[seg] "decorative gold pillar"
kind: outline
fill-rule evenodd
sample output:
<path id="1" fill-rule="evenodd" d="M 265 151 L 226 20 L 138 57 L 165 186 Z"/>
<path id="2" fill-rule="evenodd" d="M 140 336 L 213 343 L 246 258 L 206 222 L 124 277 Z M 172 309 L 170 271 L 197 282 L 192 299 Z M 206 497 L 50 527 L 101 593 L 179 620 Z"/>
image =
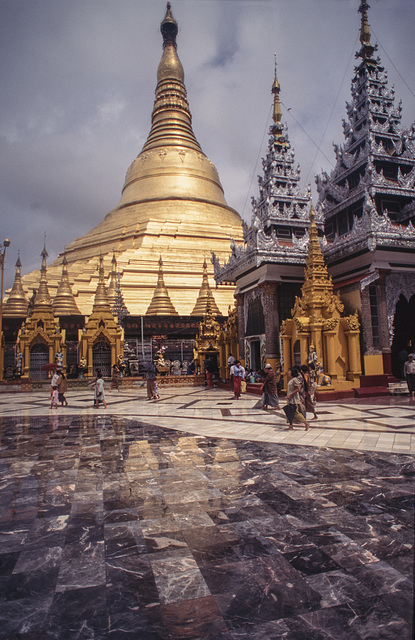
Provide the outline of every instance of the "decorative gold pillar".
<path id="1" fill-rule="evenodd" d="M 228 379 L 229 377 L 228 361 L 230 352 L 230 346 L 227 340 L 225 343 L 225 379 Z"/>
<path id="2" fill-rule="evenodd" d="M 347 338 L 349 369 L 350 378 L 352 378 L 360 376 L 362 372 L 361 367 L 360 340 L 360 324 L 358 318 L 357 311 L 355 314 L 342 320 L 345 326 L 345 334 Z"/>
<path id="3" fill-rule="evenodd" d="M 87 374 L 89 378 L 93 377 L 93 348 L 91 343 L 88 343 L 87 348 L 87 364 L 88 372 Z"/>
<path id="4" fill-rule="evenodd" d="M 301 363 L 303 364 L 307 363 L 308 359 L 308 345 L 309 339 L 308 334 L 299 334 L 298 336 L 300 341 L 300 345 Z"/>
<path id="5" fill-rule="evenodd" d="M 327 363 L 325 363 L 325 371 L 332 379 L 336 379 L 337 375 L 335 365 L 336 356 L 335 351 L 335 333 L 332 331 L 325 333 L 326 347 L 327 359 Z"/>
<path id="6" fill-rule="evenodd" d="M 25 378 L 29 378 L 30 370 L 30 349 L 28 344 L 26 344 L 24 348 L 23 354 L 24 356 L 23 360 L 22 373 L 22 377 Z"/>

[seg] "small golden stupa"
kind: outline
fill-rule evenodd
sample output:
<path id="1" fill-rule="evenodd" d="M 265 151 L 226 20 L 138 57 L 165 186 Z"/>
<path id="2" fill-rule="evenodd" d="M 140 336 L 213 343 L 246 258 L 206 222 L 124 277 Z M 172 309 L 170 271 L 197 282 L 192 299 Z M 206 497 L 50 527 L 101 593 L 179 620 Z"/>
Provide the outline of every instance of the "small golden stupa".
<path id="1" fill-rule="evenodd" d="M 173 305 L 165 285 L 163 271 L 163 262 L 160 255 L 159 262 L 159 268 L 158 279 L 151 303 L 146 312 L 146 315 L 156 316 L 159 315 L 178 315 L 178 314 Z"/>
<path id="2" fill-rule="evenodd" d="M 327 269 L 320 245 L 313 207 L 310 208 L 310 230 L 309 247 L 301 298 L 297 297 L 291 314 L 292 318 L 283 322 L 280 331 L 283 349 L 284 375 L 292 365 L 309 364 L 311 354 L 321 370 L 321 378 L 325 374 L 326 378 L 330 378 L 332 388 L 344 390 L 358 385 L 361 373 L 360 350 L 360 325 L 357 314 L 343 317 L 344 306 L 338 293 L 334 293 L 332 280 Z"/>
<path id="3" fill-rule="evenodd" d="M 22 284 L 21 271 L 22 263 L 19 255 L 16 264 L 15 279 L 10 294 L 3 307 L 3 317 L 17 317 L 26 318 L 28 309 L 28 301 L 25 295 Z"/>
<path id="4" fill-rule="evenodd" d="M 122 293 L 127 309 L 131 315 L 145 315 L 158 282 L 159 256 L 163 257 L 163 273 L 172 306 L 179 315 L 191 315 L 197 301 L 201 280 L 206 275 L 214 285 L 212 265 L 204 269 L 205 260 L 210 259 L 211 251 L 224 263 L 230 253 L 230 237 L 238 243 L 243 243 L 242 221 L 238 213 L 227 205 L 216 168 L 203 152 L 194 134 L 184 79 L 184 71 L 178 56 L 176 40 L 178 27 L 168 2 L 165 17 L 161 24 L 163 51 L 157 72 L 157 80 L 151 130 L 142 150 L 128 169 L 119 204 L 93 229 L 67 246 L 65 252 L 77 306 L 84 315 L 90 315 L 98 282 L 97 257 L 102 254 L 106 279 L 113 267 L 112 258 L 116 259 Z M 229 305 L 233 303 L 233 285 L 223 285 L 215 293 L 215 301 L 221 313 L 225 316 Z M 48 267 L 49 287 L 53 298 L 59 283 L 62 258 L 58 258 Z M 24 289 L 30 291 L 36 283 L 36 272 L 23 277 Z"/>
<path id="5" fill-rule="evenodd" d="M 81 314 L 77 306 L 71 287 L 69 280 L 66 255 L 64 255 L 62 266 L 62 273 L 61 280 L 58 287 L 56 295 L 53 300 L 52 306 L 55 316 L 80 316 Z"/>

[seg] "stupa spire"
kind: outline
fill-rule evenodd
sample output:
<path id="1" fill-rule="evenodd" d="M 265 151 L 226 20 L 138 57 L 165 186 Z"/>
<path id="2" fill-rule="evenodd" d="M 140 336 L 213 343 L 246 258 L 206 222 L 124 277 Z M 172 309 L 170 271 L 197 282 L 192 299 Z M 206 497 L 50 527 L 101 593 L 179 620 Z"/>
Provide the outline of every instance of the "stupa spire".
<path id="1" fill-rule="evenodd" d="M 108 288 L 108 297 L 111 308 L 115 303 L 116 298 L 117 276 L 117 262 L 115 257 L 115 253 L 113 252 L 111 263 L 110 282 Z"/>
<path id="2" fill-rule="evenodd" d="M 196 303 L 194 308 L 191 314 L 193 316 L 204 316 L 202 315 L 207 312 L 208 303 L 212 306 L 213 313 L 216 315 L 221 315 L 213 296 L 209 283 L 207 269 L 206 258 L 203 265 L 203 270 L 202 283 Z"/>
<path id="3" fill-rule="evenodd" d="M 307 260 L 304 275 L 304 281 L 301 298 L 296 299 L 293 315 L 307 315 L 314 318 L 319 317 L 330 317 L 335 309 L 339 312 L 343 311 L 344 306 L 340 299 L 339 294 L 334 294 L 331 276 L 329 276 L 327 266 L 320 245 L 315 217 L 315 212 L 311 202 L 309 217 L 310 222 L 309 233 L 309 244 Z"/>
<path id="4" fill-rule="evenodd" d="M 311 202 L 309 217 L 310 222 L 309 233 L 309 241 L 308 254 L 305 272 L 305 283 L 312 284 L 318 281 L 328 281 L 328 270 L 322 252 L 318 235 L 318 231 L 315 219 L 315 211 Z"/>
<path id="5" fill-rule="evenodd" d="M 15 266 L 16 268 L 14 283 L 9 296 L 3 307 L 3 315 L 6 317 L 11 317 L 15 316 L 20 317 L 27 317 L 28 303 L 23 289 L 21 275 L 21 269 L 22 265 L 19 254 Z"/>
<path id="6" fill-rule="evenodd" d="M 46 260 L 48 256 L 45 244 L 41 254 L 42 259 L 41 268 L 39 288 L 36 294 L 34 302 L 34 310 L 38 307 L 46 306 L 50 306 L 52 302 L 49 292 L 48 288 L 47 279 L 47 269 Z"/>
<path id="7" fill-rule="evenodd" d="M 95 295 L 94 303 L 92 311 L 93 313 L 97 311 L 103 311 L 110 312 L 110 303 L 109 303 L 107 290 L 105 286 L 105 282 L 103 262 L 103 257 L 101 254 L 99 261 L 99 278 L 97 287 Z"/>
<path id="8" fill-rule="evenodd" d="M 67 259 L 65 253 L 62 263 L 62 274 L 55 298 L 54 299 L 52 305 L 55 316 L 68 316 L 75 315 L 77 316 L 82 315 L 76 304 L 69 280 L 67 265 Z"/>
<path id="9" fill-rule="evenodd" d="M 162 257 L 160 255 L 159 264 L 158 279 L 152 300 L 146 312 L 146 315 L 179 315 L 172 303 L 164 282 L 163 265 Z"/>
<path id="10" fill-rule="evenodd" d="M 158 67 L 155 100 L 152 115 L 152 126 L 147 140 L 142 151 L 167 146 L 181 146 L 201 151 L 200 146 L 192 130 L 191 117 L 184 80 L 184 71 L 177 53 L 177 47 L 176 38 L 178 30 L 177 23 L 172 15 L 170 2 L 168 3 L 165 17 L 161 24 L 160 28 L 163 38 L 163 54 Z"/>

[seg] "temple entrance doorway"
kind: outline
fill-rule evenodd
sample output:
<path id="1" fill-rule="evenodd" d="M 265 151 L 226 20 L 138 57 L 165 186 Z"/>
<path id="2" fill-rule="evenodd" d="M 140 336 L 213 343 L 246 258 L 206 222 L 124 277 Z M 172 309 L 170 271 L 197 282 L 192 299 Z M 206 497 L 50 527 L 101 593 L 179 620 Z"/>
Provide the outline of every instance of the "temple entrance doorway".
<path id="1" fill-rule="evenodd" d="M 93 367 L 94 373 L 100 368 L 103 377 L 109 377 L 111 374 L 111 348 L 109 344 L 102 340 L 96 343 L 93 347 Z"/>
<path id="2" fill-rule="evenodd" d="M 30 371 L 29 375 L 31 380 L 47 380 L 48 376 L 47 370 L 42 370 L 42 366 L 48 363 L 49 359 L 49 350 L 47 346 L 43 343 L 38 343 L 33 346 L 30 352 Z"/>
<path id="3" fill-rule="evenodd" d="M 401 293 L 396 304 L 393 326 L 394 328 L 394 335 L 391 349 L 392 369 L 393 375 L 398 378 L 403 379 L 403 367 L 409 353 L 415 351 L 415 294 L 409 300 Z"/>
<path id="4" fill-rule="evenodd" d="M 254 340 L 250 342 L 251 354 L 251 369 L 254 371 L 258 371 L 256 370 L 261 369 L 261 359 L 260 340 Z"/>

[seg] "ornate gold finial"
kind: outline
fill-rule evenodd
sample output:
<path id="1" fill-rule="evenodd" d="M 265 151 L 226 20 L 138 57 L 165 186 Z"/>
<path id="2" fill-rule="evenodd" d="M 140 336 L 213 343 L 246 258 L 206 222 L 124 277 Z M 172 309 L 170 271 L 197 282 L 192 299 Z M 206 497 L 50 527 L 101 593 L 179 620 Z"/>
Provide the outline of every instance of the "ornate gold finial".
<path id="1" fill-rule="evenodd" d="M 21 270 L 22 264 L 20 260 L 20 255 L 18 252 L 18 258 L 15 265 L 16 269 L 14 282 L 9 296 L 3 307 L 3 315 L 6 317 L 27 317 L 28 303 L 23 289 L 21 275 Z"/>
<path id="2" fill-rule="evenodd" d="M 67 258 L 65 253 L 64 255 L 62 265 L 62 273 L 60 282 L 54 299 L 52 305 L 55 316 L 69 316 L 74 315 L 78 316 L 82 315 L 76 304 L 75 300 L 69 280 L 67 265 Z"/>
<path id="3" fill-rule="evenodd" d="M 280 99 L 279 95 L 280 93 L 280 85 L 277 76 L 277 71 L 276 52 L 274 55 L 274 79 L 272 87 L 272 92 L 274 96 L 273 110 L 273 114 L 272 116 L 274 124 L 271 128 L 271 132 L 277 137 L 281 139 L 283 138 L 283 134 L 282 115 Z"/>
<path id="4" fill-rule="evenodd" d="M 360 37 L 361 49 L 358 55 L 363 58 L 371 57 L 375 48 L 370 41 L 371 37 L 371 33 L 369 24 L 368 19 L 368 10 L 371 6 L 365 0 L 361 0 L 361 2 L 358 10 L 361 14 L 361 22 Z"/>
<path id="5" fill-rule="evenodd" d="M 146 315 L 179 315 L 172 303 L 164 282 L 163 265 L 162 257 L 160 255 L 159 262 L 159 267 L 157 284 L 150 304 L 146 312 Z"/>
<path id="6" fill-rule="evenodd" d="M 178 25 L 171 12 L 171 5 L 169 1 L 167 4 L 166 13 L 165 17 L 160 26 L 160 30 L 163 36 L 163 47 L 169 44 L 173 45 L 175 47 L 177 46 L 176 42 L 176 38 L 178 31 Z"/>
<path id="7" fill-rule="evenodd" d="M 274 55 L 274 81 L 272 87 L 272 92 L 274 95 L 273 118 L 274 124 L 281 124 L 282 115 L 280 101 L 279 97 L 280 89 L 280 85 L 277 76 L 277 71 L 276 52 Z"/>

